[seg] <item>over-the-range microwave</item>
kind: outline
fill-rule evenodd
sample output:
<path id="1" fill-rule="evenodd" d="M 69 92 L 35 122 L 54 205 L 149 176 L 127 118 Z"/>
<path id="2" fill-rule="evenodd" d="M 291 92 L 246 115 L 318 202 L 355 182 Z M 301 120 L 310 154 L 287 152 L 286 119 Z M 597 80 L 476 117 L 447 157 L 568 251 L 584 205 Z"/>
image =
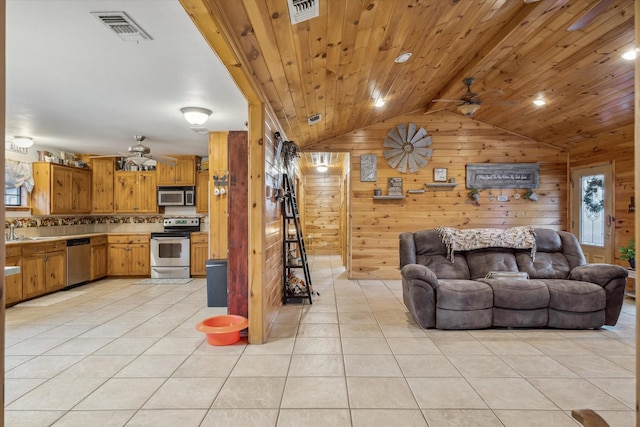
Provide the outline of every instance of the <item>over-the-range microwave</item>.
<path id="1" fill-rule="evenodd" d="M 159 186 L 157 198 L 158 206 L 195 206 L 195 187 L 191 186 L 186 186 L 182 187 L 178 186 Z"/>

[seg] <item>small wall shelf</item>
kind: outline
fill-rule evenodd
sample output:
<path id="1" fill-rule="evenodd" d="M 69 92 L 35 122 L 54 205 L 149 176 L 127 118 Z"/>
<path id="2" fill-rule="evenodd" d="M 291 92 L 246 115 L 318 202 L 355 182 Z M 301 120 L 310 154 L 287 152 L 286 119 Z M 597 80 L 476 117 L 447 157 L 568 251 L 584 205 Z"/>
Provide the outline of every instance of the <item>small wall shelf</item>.
<path id="1" fill-rule="evenodd" d="M 406 191 L 408 192 L 406 193 L 411 194 L 421 194 L 425 193 L 425 190 L 423 189 L 411 189 Z"/>
<path id="2" fill-rule="evenodd" d="M 456 183 L 426 183 L 425 186 L 429 189 L 451 189 L 455 188 L 458 184 Z"/>
<path id="3" fill-rule="evenodd" d="M 373 199 L 376 200 L 400 200 L 405 199 L 405 196 L 399 195 L 398 196 L 394 195 L 382 195 L 378 196 L 373 196 Z"/>

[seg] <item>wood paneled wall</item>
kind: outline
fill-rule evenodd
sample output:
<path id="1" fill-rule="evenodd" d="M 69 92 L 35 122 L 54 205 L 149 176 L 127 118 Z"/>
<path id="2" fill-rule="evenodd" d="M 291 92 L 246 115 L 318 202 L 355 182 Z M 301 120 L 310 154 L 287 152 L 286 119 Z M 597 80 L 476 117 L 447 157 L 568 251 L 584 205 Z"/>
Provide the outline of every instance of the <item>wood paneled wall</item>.
<path id="1" fill-rule="evenodd" d="M 214 184 L 213 175 L 227 175 L 229 170 L 228 161 L 228 132 L 210 132 L 208 149 L 209 165 L 209 259 L 228 259 L 228 194 L 215 196 L 214 193 L 215 186 Z"/>
<path id="2" fill-rule="evenodd" d="M 417 114 L 401 116 L 321 143 L 313 147 L 314 151 L 351 151 L 350 197 L 351 209 L 351 267 L 349 271 L 350 278 L 399 278 L 398 242 L 400 233 L 443 226 L 466 228 L 489 227 L 504 228 L 517 225 L 527 225 L 557 229 L 567 229 L 567 154 L 553 147 L 518 136 L 486 124 L 445 111 L 427 115 Z M 539 202 L 513 198 L 515 190 L 481 190 L 480 206 L 474 205 L 465 186 L 465 164 L 484 163 L 540 162 L 540 175 Z M 433 156 L 427 166 L 415 174 L 402 174 L 389 167 L 383 155 L 383 141 L 388 131 L 400 123 L 415 123 L 426 130 L 432 137 Z M 386 193 L 388 177 L 400 177 L 404 178 L 404 190 L 425 188 L 424 183 L 433 182 L 434 167 L 448 168 L 448 177 L 454 177 L 459 186 L 452 190 L 428 190 L 423 194 L 410 194 L 403 200 L 373 200 L 373 188 L 378 185 Z M 378 154 L 378 182 L 360 182 L 360 154 Z M 496 196 L 503 194 L 509 196 L 509 202 L 489 201 L 490 194 Z"/>
<path id="3" fill-rule="evenodd" d="M 327 255 L 340 254 L 341 232 L 341 217 L 340 213 L 341 201 L 341 175 L 332 175 L 311 171 L 304 178 L 304 206 L 305 244 L 309 254 L 320 255 Z"/>
<path id="4" fill-rule="evenodd" d="M 618 265 L 628 266 L 628 262 L 620 260 L 618 248 L 629 243 L 635 234 L 635 212 L 629 212 L 629 206 L 635 191 L 634 180 L 635 176 L 634 169 L 634 130 L 632 124 L 612 131 L 608 134 L 606 140 L 603 138 L 585 141 L 570 150 L 569 164 L 570 168 L 587 166 L 597 164 L 612 162 L 614 175 L 614 207 L 615 229 L 614 233 L 615 261 Z"/>
<path id="5" fill-rule="evenodd" d="M 282 227 L 281 205 L 277 197 L 278 190 L 281 186 L 281 176 L 278 169 L 278 163 L 275 158 L 277 143 L 274 138 L 274 132 L 281 131 L 274 116 L 265 111 L 264 134 L 265 166 L 264 164 L 265 178 L 264 225 L 264 256 L 265 262 L 263 280 L 263 321 L 264 337 L 268 336 L 282 303 L 282 240 L 283 236 Z"/>

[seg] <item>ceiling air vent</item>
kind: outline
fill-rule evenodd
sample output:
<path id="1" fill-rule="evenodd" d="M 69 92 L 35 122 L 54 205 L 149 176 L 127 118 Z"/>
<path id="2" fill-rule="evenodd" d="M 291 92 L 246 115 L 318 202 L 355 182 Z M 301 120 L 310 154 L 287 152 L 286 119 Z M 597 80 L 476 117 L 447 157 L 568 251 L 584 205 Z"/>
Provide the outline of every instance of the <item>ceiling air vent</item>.
<path id="1" fill-rule="evenodd" d="M 195 127 L 190 127 L 191 130 L 197 134 L 205 135 L 209 133 L 208 129 L 205 127 L 201 127 L 193 126 Z"/>
<path id="2" fill-rule="evenodd" d="M 312 125 L 317 123 L 320 122 L 321 118 L 321 114 L 318 114 L 308 117 L 308 125 Z"/>
<path id="3" fill-rule="evenodd" d="M 313 18 L 319 16 L 319 0 L 288 0 L 288 6 L 290 14 L 291 23 L 296 24 Z"/>
<path id="4" fill-rule="evenodd" d="M 134 41 L 136 42 L 149 40 L 153 40 L 151 36 L 148 34 L 140 27 L 124 12 L 120 11 L 114 12 L 90 12 L 93 15 L 124 41 Z"/>

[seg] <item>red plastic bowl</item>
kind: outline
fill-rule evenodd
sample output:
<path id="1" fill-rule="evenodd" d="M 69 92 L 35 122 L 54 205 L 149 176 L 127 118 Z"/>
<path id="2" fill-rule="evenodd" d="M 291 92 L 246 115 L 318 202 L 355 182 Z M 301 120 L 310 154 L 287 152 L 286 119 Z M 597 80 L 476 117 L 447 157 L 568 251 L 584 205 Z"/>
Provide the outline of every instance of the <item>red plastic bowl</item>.
<path id="1" fill-rule="evenodd" d="M 220 315 L 205 319 L 199 323 L 196 327 L 197 330 L 206 334 L 207 342 L 212 345 L 220 346 L 234 344 L 240 340 L 240 331 L 248 327 L 248 319 L 242 316 L 236 315 Z"/>

